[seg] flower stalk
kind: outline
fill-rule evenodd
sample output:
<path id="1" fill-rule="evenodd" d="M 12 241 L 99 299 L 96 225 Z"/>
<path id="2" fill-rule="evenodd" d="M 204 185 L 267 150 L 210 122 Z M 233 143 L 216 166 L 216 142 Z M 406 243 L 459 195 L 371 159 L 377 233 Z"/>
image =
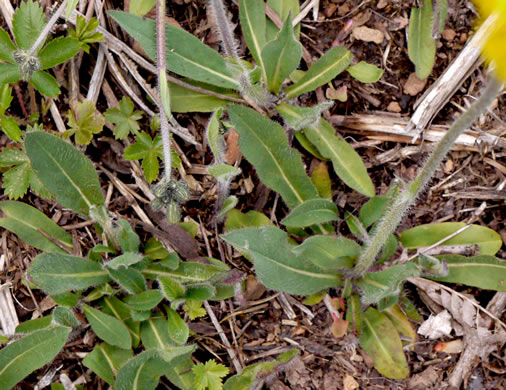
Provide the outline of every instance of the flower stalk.
<path id="1" fill-rule="evenodd" d="M 469 128 L 472 124 L 490 105 L 497 96 L 503 89 L 503 83 L 492 77 L 491 77 L 481 96 L 455 121 L 435 148 L 426 162 L 414 180 L 410 183 L 405 185 L 394 198 L 391 205 L 387 210 L 375 228 L 371 235 L 370 240 L 365 246 L 352 272 L 352 277 L 357 279 L 363 277 L 369 268 L 374 262 L 389 235 L 394 232 L 403 217 L 409 208 L 413 204 L 420 192 L 424 190 L 438 167 L 457 139 L 465 130 Z"/>

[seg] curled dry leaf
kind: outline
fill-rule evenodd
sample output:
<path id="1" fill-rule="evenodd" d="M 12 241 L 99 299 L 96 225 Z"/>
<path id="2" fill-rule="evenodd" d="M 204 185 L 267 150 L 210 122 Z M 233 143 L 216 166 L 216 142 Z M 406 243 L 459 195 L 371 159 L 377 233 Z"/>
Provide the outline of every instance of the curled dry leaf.
<path id="1" fill-rule="evenodd" d="M 419 334 L 428 338 L 432 340 L 437 339 L 444 336 L 448 336 L 452 330 L 451 319 L 451 314 L 446 310 L 444 310 L 435 316 L 430 316 L 425 322 L 421 324 L 417 332 Z"/>
<path id="2" fill-rule="evenodd" d="M 355 39 L 367 42 L 373 42 L 377 44 L 381 44 L 384 39 L 384 33 L 379 30 L 369 28 L 365 26 L 361 26 L 353 29 L 352 34 Z"/>

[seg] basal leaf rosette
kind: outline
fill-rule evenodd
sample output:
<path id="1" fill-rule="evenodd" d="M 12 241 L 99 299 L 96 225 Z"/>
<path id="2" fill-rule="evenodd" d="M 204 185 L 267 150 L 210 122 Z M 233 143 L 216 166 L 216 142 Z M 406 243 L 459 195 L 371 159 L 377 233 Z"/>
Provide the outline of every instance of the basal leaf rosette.
<path id="1" fill-rule="evenodd" d="M 497 17 L 483 46 L 482 53 L 487 62 L 495 65 L 497 77 L 504 82 L 506 82 L 506 52 L 504 44 L 504 40 L 506 37 L 506 0 L 474 0 L 474 2 L 477 6 L 482 19 L 482 21 L 494 13 L 496 13 Z"/>

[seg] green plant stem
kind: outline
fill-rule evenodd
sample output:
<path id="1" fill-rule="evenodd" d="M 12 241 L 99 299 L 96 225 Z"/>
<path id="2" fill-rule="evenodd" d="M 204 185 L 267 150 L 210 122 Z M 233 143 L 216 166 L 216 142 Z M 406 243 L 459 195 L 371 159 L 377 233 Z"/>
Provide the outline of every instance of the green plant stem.
<path id="1" fill-rule="evenodd" d="M 35 53 L 40 45 L 46 40 L 47 36 L 52 28 L 63 12 L 66 6 L 67 0 L 64 0 L 52 16 L 37 39 L 29 50 L 28 55 L 31 56 Z"/>
<path id="2" fill-rule="evenodd" d="M 492 77 L 491 77 L 481 96 L 455 121 L 435 148 L 427 161 L 414 180 L 409 184 L 405 185 L 393 200 L 393 202 L 375 228 L 371 235 L 370 241 L 365 246 L 352 272 L 353 278 L 361 278 L 374 262 L 377 256 L 390 234 L 394 232 L 406 212 L 416 199 L 418 194 L 423 190 L 458 137 L 487 109 L 503 88 L 503 84 Z"/>
<path id="3" fill-rule="evenodd" d="M 171 152 L 170 129 L 167 116 L 169 113 L 166 114 L 161 100 L 162 98 L 161 82 L 163 82 L 160 77 L 161 73 L 166 73 L 165 32 L 165 0 L 157 0 L 156 7 L 156 23 L 157 45 L 157 63 L 159 84 L 158 88 L 159 96 L 160 128 L 161 132 L 163 149 L 164 163 L 165 168 L 164 171 L 165 178 L 168 183 L 171 179 Z"/>

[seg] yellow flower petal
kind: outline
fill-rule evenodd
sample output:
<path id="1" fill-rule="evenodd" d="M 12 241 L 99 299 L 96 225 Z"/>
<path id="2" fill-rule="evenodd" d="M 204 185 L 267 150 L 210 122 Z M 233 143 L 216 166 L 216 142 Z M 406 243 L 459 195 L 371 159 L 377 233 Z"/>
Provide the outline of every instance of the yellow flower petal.
<path id="1" fill-rule="evenodd" d="M 487 63 L 494 62 L 497 77 L 506 82 L 506 0 L 474 0 L 474 2 L 477 6 L 482 19 L 483 20 L 494 12 L 498 12 L 498 20 L 492 28 L 489 36 L 486 41 L 482 50 L 482 53 Z"/>

